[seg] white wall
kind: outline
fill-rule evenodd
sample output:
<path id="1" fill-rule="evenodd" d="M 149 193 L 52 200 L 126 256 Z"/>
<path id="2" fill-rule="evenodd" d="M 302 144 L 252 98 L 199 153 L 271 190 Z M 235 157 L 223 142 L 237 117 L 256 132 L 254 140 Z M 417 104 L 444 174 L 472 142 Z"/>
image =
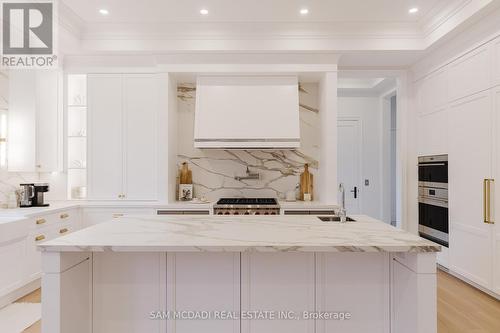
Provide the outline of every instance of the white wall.
<path id="1" fill-rule="evenodd" d="M 360 184 L 361 213 L 377 218 L 381 218 L 382 211 L 381 206 L 382 187 L 381 184 L 382 179 L 381 175 L 382 155 L 382 120 L 381 103 L 379 97 L 338 97 L 338 114 L 339 120 L 345 117 L 358 117 L 362 122 L 362 168 Z M 369 186 L 364 185 L 364 179 L 369 179 Z"/>

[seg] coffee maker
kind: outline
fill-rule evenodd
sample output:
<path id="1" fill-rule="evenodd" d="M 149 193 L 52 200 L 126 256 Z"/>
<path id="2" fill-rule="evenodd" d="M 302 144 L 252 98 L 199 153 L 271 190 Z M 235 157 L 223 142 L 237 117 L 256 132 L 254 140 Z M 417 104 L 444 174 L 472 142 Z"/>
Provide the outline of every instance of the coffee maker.
<path id="1" fill-rule="evenodd" d="M 26 183 L 24 184 L 19 184 L 22 188 L 22 193 L 20 203 L 20 207 L 46 207 L 50 205 L 44 202 L 44 193 L 49 191 L 49 183 Z"/>

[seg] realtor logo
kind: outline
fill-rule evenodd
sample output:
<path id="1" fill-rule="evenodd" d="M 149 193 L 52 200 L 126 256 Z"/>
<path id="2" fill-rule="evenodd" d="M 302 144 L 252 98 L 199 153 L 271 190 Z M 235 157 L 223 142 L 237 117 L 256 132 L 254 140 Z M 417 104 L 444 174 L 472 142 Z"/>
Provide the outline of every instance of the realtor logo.
<path id="1" fill-rule="evenodd" d="M 54 1 L 24 2 L 12 1 L 2 1 L 2 54 L 1 67 L 28 68 L 48 68 L 55 67 L 57 58 L 54 51 L 55 34 L 54 19 Z"/>

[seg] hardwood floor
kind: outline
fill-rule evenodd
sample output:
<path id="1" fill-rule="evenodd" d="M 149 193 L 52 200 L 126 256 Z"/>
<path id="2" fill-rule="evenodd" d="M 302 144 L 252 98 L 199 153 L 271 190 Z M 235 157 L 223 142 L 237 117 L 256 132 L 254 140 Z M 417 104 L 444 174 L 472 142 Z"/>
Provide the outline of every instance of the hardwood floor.
<path id="1" fill-rule="evenodd" d="M 438 270 L 438 301 L 437 305 L 438 309 L 438 333 L 496 333 L 500 332 L 500 302 L 492 297 L 470 286 L 464 282 L 442 271 Z"/>
<path id="2" fill-rule="evenodd" d="M 33 292 L 21 298 L 16 301 L 18 303 L 41 303 L 41 289 L 38 289 Z M 23 331 L 23 333 L 41 333 L 41 322 L 40 320 L 34 323 L 34 324 Z"/>
<path id="3" fill-rule="evenodd" d="M 472 287 L 458 279 L 442 271 L 438 270 L 437 280 L 438 280 L 437 300 L 438 314 L 438 333 L 500 333 L 500 302 L 486 294 Z M 17 302 L 41 302 L 41 295 L 40 288 L 32 293 L 18 300 Z M 22 333 L 41 333 L 41 322 L 39 321 Z"/>

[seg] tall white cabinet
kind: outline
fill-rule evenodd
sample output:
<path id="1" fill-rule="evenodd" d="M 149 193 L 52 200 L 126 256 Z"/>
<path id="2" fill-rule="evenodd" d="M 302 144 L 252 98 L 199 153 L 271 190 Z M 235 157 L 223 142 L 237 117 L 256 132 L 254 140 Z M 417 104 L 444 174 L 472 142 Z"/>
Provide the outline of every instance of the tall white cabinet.
<path id="1" fill-rule="evenodd" d="M 157 176 L 158 120 L 159 87 L 153 74 L 90 74 L 88 79 L 88 183 L 89 199 L 104 200 L 157 200 Z"/>
<path id="2" fill-rule="evenodd" d="M 427 73 L 416 83 L 419 115 L 419 155 L 448 153 L 449 165 L 449 248 L 438 256 L 438 262 L 449 268 L 452 272 L 461 276 L 487 291 L 495 293 L 500 297 L 500 230 L 498 218 L 500 209 L 500 197 L 494 193 L 500 193 L 500 82 L 498 78 L 500 37 L 455 58 L 439 69 L 431 73 Z"/>

